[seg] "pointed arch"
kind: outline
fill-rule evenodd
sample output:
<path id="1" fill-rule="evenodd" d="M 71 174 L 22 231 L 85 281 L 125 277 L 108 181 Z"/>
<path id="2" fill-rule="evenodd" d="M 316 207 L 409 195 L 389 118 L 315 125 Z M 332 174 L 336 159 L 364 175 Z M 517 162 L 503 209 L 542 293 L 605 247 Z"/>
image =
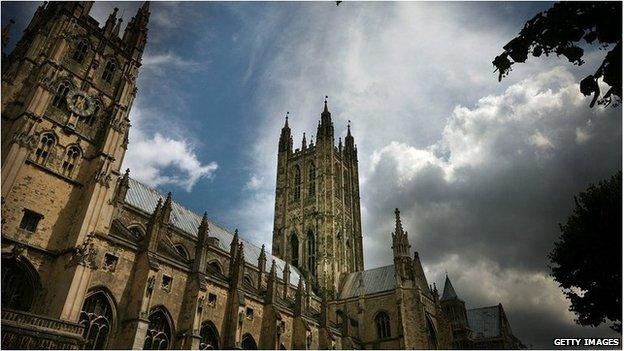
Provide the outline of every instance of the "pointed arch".
<path id="1" fill-rule="evenodd" d="M 108 83 L 111 83 L 114 77 L 115 72 L 117 69 L 118 65 L 116 61 L 112 58 L 110 58 L 107 62 L 104 68 L 104 70 L 102 74 L 102 79 Z"/>
<path id="2" fill-rule="evenodd" d="M 299 240 L 297 234 L 293 231 L 290 238 L 290 245 L 291 263 L 293 266 L 298 267 L 299 259 Z"/>
<path id="3" fill-rule="evenodd" d="M 81 38 L 78 42 L 73 53 L 72 58 L 75 61 L 79 63 L 83 63 L 84 59 L 89 48 L 89 41 L 85 38 Z"/>
<path id="4" fill-rule="evenodd" d="M 52 101 L 52 105 L 57 108 L 63 108 L 66 104 L 66 97 L 70 90 L 72 89 L 73 85 L 67 80 L 62 80 L 58 85 L 53 99 Z"/>
<path id="5" fill-rule="evenodd" d="M 436 349 L 438 348 L 437 337 L 436 329 L 434 324 L 429 314 L 427 314 L 426 317 L 427 334 L 428 346 L 429 349 Z"/>
<path id="6" fill-rule="evenodd" d="M 377 332 L 378 339 L 385 339 L 391 337 L 390 320 L 388 313 L 385 311 L 378 311 L 375 316 L 374 320 Z"/>
<path id="7" fill-rule="evenodd" d="M 22 256 L 16 257 L 2 257 L 1 274 L 1 307 L 23 311 L 30 311 L 34 302 L 37 292 L 42 289 L 41 280 L 39 274 L 35 268 L 29 260 Z"/>
<path id="8" fill-rule="evenodd" d="M 84 327 L 83 336 L 86 342 L 83 349 L 106 349 L 112 334 L 115 329 L 117 314 L 116 303 L 109 289 L 103 286 L 99 286 L 92 289 L 87 294 L 81 310 L 79 323 Z"/>
<path id="9" fill-rule="evenodd" d="M 172 337 L 174 334 L 174 324 L 170 314 L 164 306 L 156 306 L 151 311 L 149 315 L 149 324 L 144 343 L 143 349 L 148 350 L 159 350 L 170 349 L 172 346 Z"/>
<path id="10" fill-rule="evenodd" d="M 56 143 L 57 139 L 53 133 L 50 132 L 46 132 L 42 134 L 37 147 L 35 151 L 35 162 L 42 165 L 45 165 L 49 157 L 52 150 Z"/>
<path id="11" fill-rule="evenodd" d="M 310 161 L 308 168 L 308 194 L 310 197 L 314 197 L 316 193 L 316 169 L 315 165 L 313 161 Z"/>
<path id="12" fill-rule="evenodd" d="M 253 350 L 258 349 L 256 341 L 250 333 L 247 333 L 243 335 L 241 343 L 241 348 L 244 349 L 249 350 Z"/>
<path id="13" fill-rule="evenodd" d="M 295 201 L 300 199 L 301 191 L 301 169 L 299 165 L 295 165 L 294 172 L 294 199 Z"/>
<path id="14" fill-rule="evenodd" d="M 206 273 L 208 273 L 212 272 L 212 273 L 220 275 L 223 275 L 223 269 L 219 261 L 218 260 L 214 260 L 210 262 L 209 262 L 207 266 L 209 272 Z"/>
<path id="15" fill-rule="evenodd" d="M 134 223 L 130 225 L 129 224 L 128 229 L 133 236 L 138 240 L 142 239 L 144 237 L 146 232 L 146 228 L 140 223 Z"/>
<path id="16" fill-rule="evenodd" d="M 206 321 L 202 323 L 200 331 L 201 340 L 200 341 L 200 347 L 199 345 L 200 350 L 212 350 L 219 349 L 220 345 L 219 333 L 216 327 L 212 321 Z"/>
<path id="17" fill-rule="evenodd" d="M 317 252 L 315 236 L 312 230 L 310 229 L 307 234 L 307 268 L 310 274 L 314 277 L 316 277 L 316 262 L 317 256 L 316 252 Z"/>
<path id="18" fill-rule="evenodd" d="M 190 253 L 182 243 L 176 243 L 178 244 L 174 244 L 174 248 L 179 255 L 188 260 L 190 260 Z"/>
<path id="19" fill-rule="evenodd" d="M 82 156 L 82 150 L 79 145 L 75 144 L 67 147 L 62 164 L 61 169 L 61 173 L 67 177 L 71 177 L 76 169 L 77 169 Z"/>

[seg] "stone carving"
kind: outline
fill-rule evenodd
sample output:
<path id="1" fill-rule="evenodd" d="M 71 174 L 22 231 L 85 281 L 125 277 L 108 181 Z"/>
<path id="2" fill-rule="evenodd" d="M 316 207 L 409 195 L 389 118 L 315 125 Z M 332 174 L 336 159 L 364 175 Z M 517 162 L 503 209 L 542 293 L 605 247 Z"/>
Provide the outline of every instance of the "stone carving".
<path id="1" fill-rule="evenodd" d="M 65 267 L 69 267 L 75 265 L 81 265 L 88 268 L 93 269 L 97 269 L 98 267 L 96 262 L 97 250 L 94 246 L 94 242 L 93 241 L 94 237 L 93 233 L 89 233 L 86 237 L 82 244 L 72 249 L 72 254 L 68 263 Z"/>

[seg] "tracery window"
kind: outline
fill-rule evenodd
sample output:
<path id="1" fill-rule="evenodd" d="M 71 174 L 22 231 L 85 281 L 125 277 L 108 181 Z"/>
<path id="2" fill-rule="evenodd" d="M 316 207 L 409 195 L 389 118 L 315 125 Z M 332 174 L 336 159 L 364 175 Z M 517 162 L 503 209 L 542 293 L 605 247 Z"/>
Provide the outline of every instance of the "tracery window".
<path id="1" fill-rule="evenodd" d="M 334 190 L 336 197 L 340 197 L 341 189 L 342 186 L 341 181 L 341 173 L 340 166 L 337 162 L 334 167 Z"/>
<path id="2" fill-rule="evenodd" d="M 168 349 L 170 345 L 172 333 L 172 328 L 166 313 L 162 308 L 156 308 L 149 316 L 149 323 L 143 349 L 148 350 L 161 350 Z"/>
<path id="3" fill-rule="evenodd" d="M 308 192 L 310 197 L 314 197 L 316 192 L 316 181 L 315 183 L 316 175 L 316 170 L 314 162 L 310 162 L 309 167 L 309 171 L 308 188 L 309 186 Z"/>
<path id="4" fill-rule="evenodd" d="M 182 244 L 175 244 L 174 247 L 178 254 L 179 254 L 184 258 L 188 260 L 189 258 L 190 260 L 190 255 L 186 249 Z"/>
<path id="5" fill-rule="evenodd" d="M 376 314 L 375 321 L 377 332 L 378 339 L 382 339 L 389 338 L 391 335 L 390 324 L 390 320 L 388 314 L 382 311 Z"/>
<path id="6" fill-rule="evenodd" d="M 47 162 L 50 152 L 56 141 L 54 135 L 51 133 L 44 133 L 41 138 L 37 148 L 35 152 L 35 162 L 43 165 Z"/>
<path id="7" fill-rule="evenodd" d="M 115 72 L 116 66 L 115 62 L 111 58 L 107 63 L 104 69 L 104 71 L 102 75 L 102 79 L 109 83 L 112 81 Z"/>
<path id="8" fill-rule="evenodd" d="M 67 150 L 64 160 L 62 164 L 61 173 L 66 176 L 71 177 L 73 172 L 77 165 L 77 163 L 81 154 L 79 147 L 75 146 L 70 146 Z"/>
<path id="9" fill-rule="evenodd" d="M 74 52 L 72 57 L 75 62 L 82 63 L 83 61 L 85 56 L 88 49 L 88 41 L 85 39 L 79 41 Z"/>
<path id="10" fill-rule="evenodd" d="M 52 104 L 54 107 L 61 108 L 65 106 L 66 102 L 66 97 L 71 88 L 69 83 L 67 82 L 61 82 L 58 86 L 55 95 L 53 99 Z"/>
<path id="11" fill-rule="evenodd" d="M 111 329 L 113 321 L 113 308 L 106 295 L 103 291 L 98 291 L 86 297 L 80 316 L 80 324 L 84 326 L 83 337 L 86 341 L 84 348 L 94 350 L 107 348 L 106 345 Z"/>
<path id="12" fill-rule="evenodd" d="M 244 349 L 250 350 L 254 350 L 258 348 L 256 343 L 252 335 L 248 333 L 243 336 L 241 344 L 241 348 Z"/>
<path id="13" fill-rule="evenodd" d="M 203 323 L 200 332 L 201 339 L 199 348 L 202 350 L 210 350 L 219 349 L 219 340 L 218 333 L 216 328 L 212 322 L 208 321 Z"/>
<path id="14" fill-rule="evenodd" d="M 223 274 L 222 271 L 221 267 L 218 262 L 214 261 L 213 261 L 208 264 L 208 270 L 220 275 Z"/>
<path id="15" fill-rule="evenodd" d="M 6 308 L 24 311 L 29 311 L 32 306 L 35 294 L 35 283 L 23 263 L 21 263 L 14 259 L 2 259 L 1 284 L 1 302 L 2 308 Z"/>
<path id="16" fill-rule="evenodd" d="M 307 267 L 308 265 L 308 270 L 312 276 L 316 277 L 316 244 L 314 234 L 312 231 L 308 231 L 307 240 L 308 262 Z"/>
<path id="17" fill-rule="evenodd" d="M 298 200 L 300 199 L 301 189 L 301 171 L 300 167 L 297 165 L 295 166 L 294 175 L 294 183 L 295 187 L 294 192 L 294 200 Z"/>
<path id="18" fill-rule="evenodd" d="M 290 242 L 291 254 L 291 264 L 296 267 L 298 267 L 299 246 L 299 243 L 297 235 L 294 231 L 291 236 Z"/>

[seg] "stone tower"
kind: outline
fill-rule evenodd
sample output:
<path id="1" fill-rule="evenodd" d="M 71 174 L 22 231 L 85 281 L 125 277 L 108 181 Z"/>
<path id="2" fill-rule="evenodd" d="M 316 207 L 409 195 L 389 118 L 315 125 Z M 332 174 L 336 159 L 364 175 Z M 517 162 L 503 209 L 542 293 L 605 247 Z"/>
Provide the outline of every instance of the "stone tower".
<path id="1" fill-rule="evenodd" d="M 12 242 L 15 247 L 38 247 L 41 254 L 34 264 L 41 274 L 42 281 L 55 281 L 46 285 L 40 305 L 34 307 L 34 312 L 70 321 L 77 321 L 91 273 L 96 264 L 93 252 L 93 237 L 110 231 L 115 189 L 128 141 L 129 112 L 136 94 L 136 80 L 146 42 L 149 4 L 143 4 L 120 37 L 121 18 L 117 18 L 116 8 L 102 27 L 89 15 L 93 2 L 50 2 L 42 5 L 37 9 L 22 38 L 2 65 L 2 188 L 2 242 Z"/>
<path id="2" fill-rule="evenodd" d="M 341 274 L 363 270 L 363 258 L 357 151 L 349 124 L 344 146 L 341 141 L 335 146 L 334 127 L 326 99 L 317 130 L 315 145 L 312 139 L 308 145 L 304 133 L 301 148 L 293 149 L 293 143 L 287 117 L 279 141 L 274 226 L 272 251 L 274 255 L 290 262 L 299 269 L 314 285 L 331 293 L 338 290 Z"/>

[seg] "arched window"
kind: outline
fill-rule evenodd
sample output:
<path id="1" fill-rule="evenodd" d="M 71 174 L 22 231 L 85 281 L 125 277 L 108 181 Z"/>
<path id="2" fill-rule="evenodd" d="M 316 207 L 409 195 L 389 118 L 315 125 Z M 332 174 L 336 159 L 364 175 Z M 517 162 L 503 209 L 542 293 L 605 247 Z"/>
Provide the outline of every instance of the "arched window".
<path id="1" fill-rule="evenodd" d="M 175 244 L 174 247 L 178 254 L 179 254 L 184 258 L 188 260 L 189 258 L 190 260 L 190 255 L 186 249 L 182 244 Z"/>
<path id="2" fill-rule="evenodd" d="M 252 289 L 254 288 L 254 284 L 252 279 L 249 275 L 245 275 L 243 279 L 243 282 L 244 286 L 250 289 Z"/>
<path id="3" fill-rule="evenodd" d="M 389 338 L 391 335 L 390 325 L 390 321 L 389 317 L 387 313 L 382 311 L 383 312 L 378 312 L 375 318 L 375 322 L 376 326 L 378 339 L 382 339 Z"/>
<path id="4" fill-rule="evenodd" d="M 341 180 L 341 171 L 340 166 L 337 162 L 334 167 L 334 187 L 335 195 L 340 198 L 341 188 L 342 187 Z"/>
<path id="5" fill-rule="evenodd" d="M 113 307 L 106 293 L 102 291 L 97 291 L 88 295 L 84 302 L 80 316 L 80 324 L 84 326 L 83 337 L 86 341 L 83 349 L 105 349 L 109 334 L 112 328 L 113 318 Z"/>
<path id="6" fill-rule="evenodd" d="M 61 82 L 58 86 L 54 97 L 52 103 L 52 105 L 58 108 L 61 108 L 65 106 L 66 102 L 66 97 L 68 93 L 70 90 L 70 84 L 67 82 Z"/>
<path id="7" fill-rule="evenodd" d="M 111 59 L 107 63 L 104 69 L 104 71 L 102 75 L 102 79 L 109 83 L 111 82 L 114 76 L 116 65 L 115 61 Z"/>
<path id="8" fill-rule="evenodd" d="M 294 183 L 295 181 L 294 188 L 295 186 L 294 193 L 294 200 L 298 200 L 300 199 L 301 189 L 301 172 L 300 168 L 297 164 L 295 167 L 294 174 Z"/>
<path id="9" fill-rule="evenodd" d="M 35 157 L 36 155 L 35 162 L 43 165 L 47 162 L 50 152 L 56 141 L 54 135 L 51 133 L 44 133 L 41 138 L 37 148 L 35 152 Z"/>
<path id="10" fill-rule="evenodd" d="M 72 57 L 74 61 L 79 62 L 77 63 L 82 63 L 88 49 L 88 41 L 85 39 L 81 39 L 78 43 Z"/>
<path id="11" fill-rule="evenodd" d="M 219 338 L 217 329 L 211 321 L 203 323 L 200 330 L 200 334 L 201 338 L 200 343 L 200 347 L 199 345 L 200 350 L 210 350 L 219 349 Z"/>
<path id="12" fill-rule="evenodd" d="M 291 236 L 290 242 L 291 260 L 291 264 L 296 267 L 298 267 L 299 249 L 299 243 L 297 235 L 294 231 Z"/>
<path id="13" fill-rule="evenodd" d="M 307 235 L 307 243 L 308 263 L 307 261 L 308 270 L 312 276 L 316 277 L 316 244 L 315 240 L 314 233 L 310 230 Z"/>
<path id="14" fill-rule="evenodd" d="M 81 154 L 79 147 L 75 146 L 70 146 L 67 150 L 64 160 L 62 164 L 62 168 L 61 170 L 62 174 L 71 177 L 73 172 L 77 165 L 77 163 Z"/>
<path id="15" fill-rule="evenodd" d="M 248 333 L 243 336 L 241 344 L 241 348 L 244 349 L 249 350 L 253 350 L 257 349 L 257 345 L 255 341 L 255 340 L 251 334 Z"/>
<path id="16" fill-rule="evenodd" d="M 426 316 L 427 328 L 427 336 L 429 347 L 427 348 L 432 349 L 437 349 L 437 340 L 435 328 L 429 315 Z"/>
<path id="17" fill-rule="evenodd" d="M 24 311 L 29 311 L 33 304 L 37 283 L 35 280 L 38 279 L 36 271 L 27 269 L 26 263 L 19 262 L 15 259 L 2 259 L 1 272 L 1 302 L 2 308 L 6 308 Z"/>
<path id="18" fill-rule="evenodd" d="M 223 274 L 222 269 L 221 267 L 217 261 L 213 261 L 208 264 L 208 270 L 212 272 L 213 273 L 221 275 Z"/>
<path id="19" fill-rule="evenodd" d="M 172 332 L 172 328 L 168 314 L 161 306 L 152 311 L 149 316 L 149 323 L 143 349 L 148 350 L 162 350 L 167 349 L 170 347 Z"/>
<path id="20" fill-rule="evenodd" d="M 316 178 L 316 170 L 314 162 L 310 162 L 309 167 L 309 174 L 308 185 L 309 189 L 308 190 L 310 198 L 315 196 L 316 188 L 315 180 Z"/>

